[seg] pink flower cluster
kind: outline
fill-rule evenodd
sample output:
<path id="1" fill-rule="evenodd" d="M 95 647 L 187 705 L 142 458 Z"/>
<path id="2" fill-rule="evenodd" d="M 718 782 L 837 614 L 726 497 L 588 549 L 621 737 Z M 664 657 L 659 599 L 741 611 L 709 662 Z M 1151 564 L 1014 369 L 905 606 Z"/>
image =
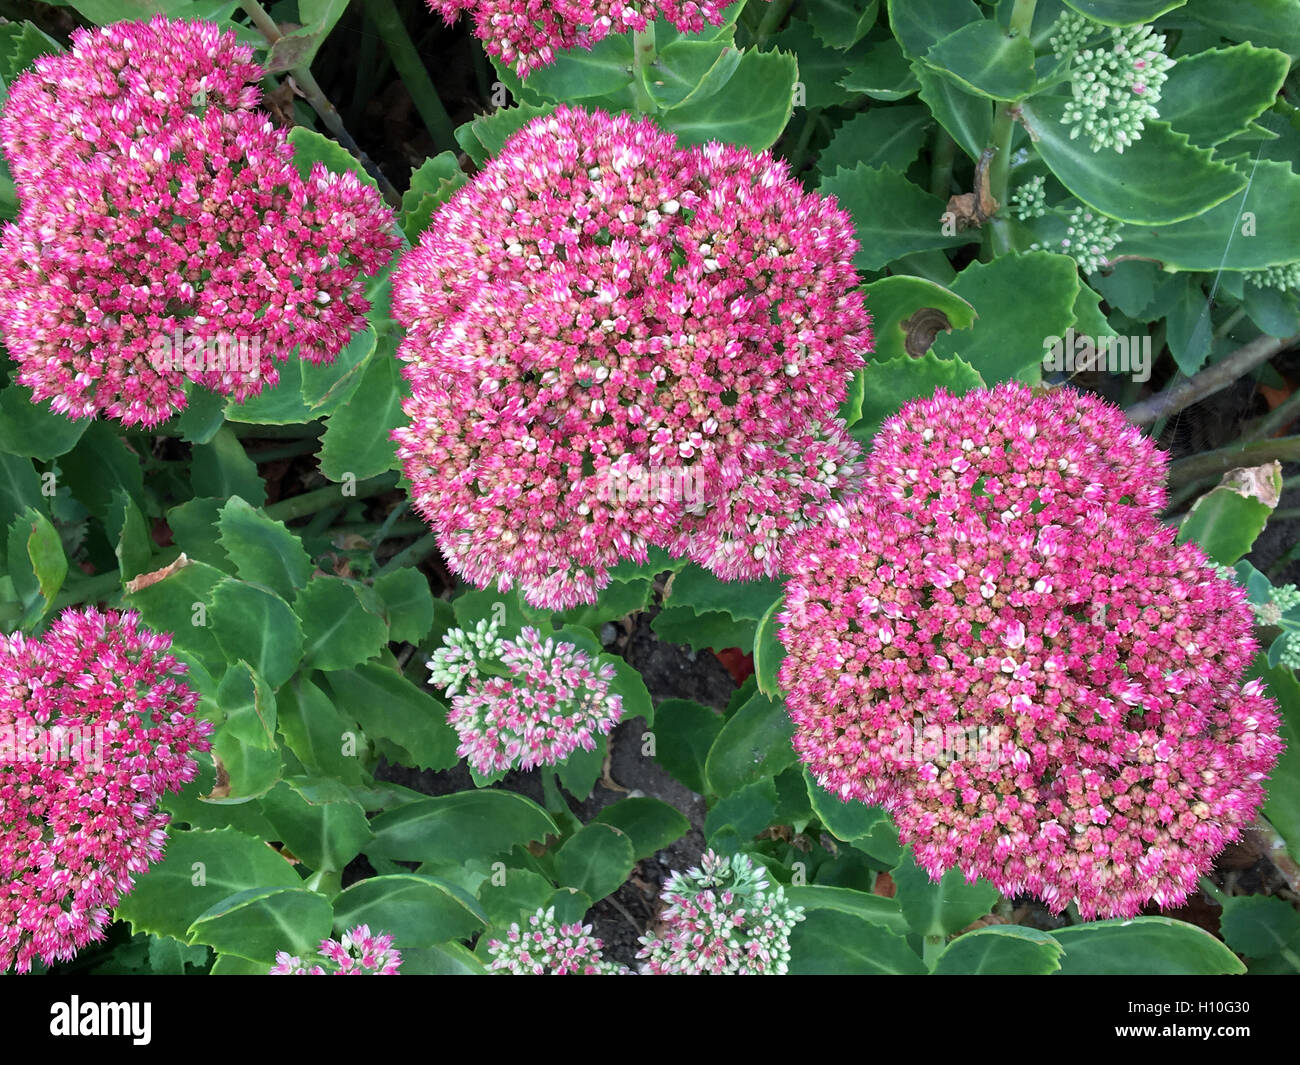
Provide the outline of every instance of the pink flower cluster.
<path id="1" fill-rule="evenodd" d="M 518 767 L 524 770 L 561 764 L 578 749 L 595 750 L 597 735 L 608 735 L 622 717 L 622 697 L 608 690 L 616 672 L 610 663 L 597 666 L 584 651 L 548 636 L 544 641 L 537 629 L 526 626 L 516 640 L 497 638 L 495 625 L 481 625 L 473 635 L 454 628 L 444 638 L 444 644 L 429 662 L 431 681 L 454 695 L 447 720 L 461 739 L 456 755 L 464 757 L 478 774 L 488 776 Z M 486 663 L 506 668 L 509 678 L 481 671 Z"/>
<path id="2" fill-rule="evenodd" d="M 379 194 L 352 175 L 333 175 L 317 162 L 305 181 L 295 168 L 288 137 L 255 108 L 260 74 L 249 48 L 209 23 L 168 20 L 160 16 L 147 24 L 128 22 L 74 33 L 71 52 L 41 57 L 12 87 L 0 130 L 21 203 L 20 215 L 0 236 L 0 332 L 19 367 L 18 380 L 60 412 L 76 419 L 102 413 L 128 424 L 155 425 L 186 406 L 186 379 L 242 401 L 278 381 L 278 366 L 294 349 L 311 362 L 331 362 L 359 326 L 367 308 L 362 275 L 380 270 L 399 243 Z"/>
<path id="3" fill-rule="evenodd" d="M 0 636 L 0 970 L 28 971 L 36 958 L 47 964 L 68 960 L 85 944 L 102 939 L 111 910 L 133 886 L 133 878 L 162 857 L 169 815 L 156 809 L 165 792 L 177 791 L 197 774 L 192 752 L 208 750 L 211 725 L 192 716 L 199 696 L 182 681 L 184 667 L 169 654 L 170 638 L 145 630 L 136 614 L 80 609 L 62 613 L 42 639 Z"/>
<path id="4" fill-rule="evenodd" d="M 1171 905 L 1184 898 L 1226 843 L 1238 837 L 1263 800 L 1262 784 L 1280 752 L 1277 715 L 1258 682 L 1242 683 L 1256 648 L 1245 593 L 1212 569 L 1202 552 L 1159 523 L 1165 458 L 1115 407 L 1065 388 L 1036 396 L 1023 386 L 1010 384 L 958 398 L 945 393 L 910 404 L 883 425 L 868 461 L 867 486 L 848 508 L 848 525 L 824 524 L 799 536 L 781 622 L 787 656 L 780 674 L 796 729 L 794 744 L 820 785 L 841 797 L 886 805 L 921 864 L 936 878 L 952 867 L 988 879 L 1007 895 L 1031 893 L 1058 911 L 1075 898 L 1084 917 L 1133 915 L 1148 901 Z"/>
<path id="5" fill-rule="evenodd" d="M 621 965 L 603 960 L 601 953 L 603 941 L 591 935 L 591 926 L 579 923 L 563 924 L 556 920 L 554 907 L 540 909 L 528 918 L 528 929 L 522 929 L 518 923 L 512 923 L 504 940 L 490 940 L 488 947 L 492 960 L 489 967 L 491 971 L 511 975 L 626 975 L 629 971 Z"/>
<path id="6" fill-rule="evenodd" d="M 408 332 L 400 352 L 413 393 L 404 406 L 411 423 L 394 434 L 417 507 L 434 529 L 451 567 L 477 586 L 518 584 L 529 603 L 558 610 L 593 600 L 620 560 L 645 561 L 650 544 L 673 549 L 738 580 L 781 573 L 784 538 L 821 516 L 854 488 L 856 448 L 835 418 L 850 377 L 872 342 L 852 260 L 857 245 L 851 220 L 830 200 L 804 191 L 772 156 L 716 144 L 685 149 L 647 120 L 563 107 L 516 132 L 496 159 L 441 209 L 394 279 L 394 313 Z M 671 488 L 703 485 L 701 494 Z"/>
<path id="7" fill-rule="evenodd" d="M 319 954 L 324 962 L 307 967 L 300 958 L 283 951 L 277 952 L 275 965 L 269 971 L 269 975 L 394 975 L 399 973 L 402 961 L 401 952 L 392 948 L 393 936 L 388 934 L 371 934 L 368 925 L 360 925 L 343 934 L 340 941 L 328 937 L 320 943 Z"/>
<path id="8" fill-rule="evenodd" d="M 638 957 L 645 960 L 644 972 L 655 975 L 782 975 L 788 972 L 790 932 L 803 918 L 803 908 L 789 904 L 780 885 L 770 889 L 764 871 L 743 854 L 724 856 L 708 850 L 702 857 L 700 867 L 672 874 L 661 895 L 666 907 L 660 912 L 656 929 L 642 937 Z"/>
<path id="9" fill-rule="evenodd" d="M 699 33 L 706 24 L 721 25 L 726 0 L 534 0 L 428 0 L 431 10 L 453 24 L 463 11 L 472 14 L 475 34 L 483 43 L 487 52 L 515 68 L 520 78 L 554 61 L 556 52 L 576 48 L 591 49 L 608 35 L 642 30 L 657 17 L 668 21 L 684 33 Z"/>

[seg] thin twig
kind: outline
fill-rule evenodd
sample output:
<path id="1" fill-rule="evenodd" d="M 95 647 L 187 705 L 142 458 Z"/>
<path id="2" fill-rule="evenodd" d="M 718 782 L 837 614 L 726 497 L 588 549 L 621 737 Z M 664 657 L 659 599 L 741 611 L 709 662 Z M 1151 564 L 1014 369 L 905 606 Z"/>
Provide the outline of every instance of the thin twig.
<path id="1" fill-rule="evenodd" d="M 1171 487 L 1183 485 L 1192 481 L 1210 477 L 1243 467 L 1257 466 L 1272 461 L 1300 461 L 1300 435 L 1255 441 L 1189 456 L 1175 461 L 1169 466 L 1169 483 Z"/>
<path id="2" fill-rule="evenodd" d="M 377 165 L 366 154 L 346 130 L 340 114 L 316 81 L 307 64 L 291 68 L 290 74 L 303 96 L 316 112 L 328 130 L 347 151 L 358 159 L 369 174 L 375 179 L 385 200 L 395 208 L 400 207 L 401 196 Z M 242 8 L 249 16 L 254 26 L 272 48 L 284 36 L 258 0 L 240 0 Z"/>
<path id="3" fill-rule="evenodd" d="M 1243 346 L 1219 362 L 1159 393 L 1130 407 L 1126 413 L 1130 421 L 1138 425 L 1147 425 L 1178 412 L 1227 387 L 1300 339 L 1299 335 L 1283 339 L 1267 336 L 1261 336 Z"/>

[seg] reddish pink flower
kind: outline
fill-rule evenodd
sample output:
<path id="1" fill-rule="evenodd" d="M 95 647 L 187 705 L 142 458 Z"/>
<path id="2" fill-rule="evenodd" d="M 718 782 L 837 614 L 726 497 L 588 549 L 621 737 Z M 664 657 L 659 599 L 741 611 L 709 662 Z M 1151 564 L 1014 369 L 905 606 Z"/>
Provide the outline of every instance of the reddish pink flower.
<path id="1" fill-rule="evenodd" d="M 1245 593 L 1215 573 L 1196 546 L 1174 544 L 1174 531 L 1158 524 L 1163 458 L 1113 407 L 1065 389 L 1038 398 L 1018 384 L 956 398 L 944 393 L 910 405 L 883 427 L 868 463 L 868 489 L 848 505 L 846 527 L 825 523 L 801 535 L 794 548 L 780 635 L 788 653 L 780 675 L 796 727 L 795 746 L 821 785 L 844 798 L 884 804 L 932 877 L 952 868 L 991 880 L 1004 894 L 1030 893 L 1057 910 L 1076 898 L 1084 916 L 1132 915 L 1153 898 L 1163 906 L 1179 902 L 1263 803 L 1263 782 L 1280 752 L 1277 715 L 1258 683 L 1242 683 L 1256 649 Z"/>
<path id="2" fill-rule="evenodd" d="M 279 363 L 295 350 L 311 362 L 331 362 L 364 320 L 364 275 L 382 268 L 399 242 L 378 193 L 351 175 L 333 175 L 317 163 L 306 181 L 298 175 L 286 135 L 251 107 L 257 97 L 251 51 L 211 27 L 159 18 L 148 24 L 124 23 L 75 36 L 73 51 L 44 59 L 18 82 L 4 112 L 4 140 L 15 171 L 22 210 L 0 239 L 0 330 L 19 368 L 18 381 L 74 419 L 102 413 L 128 424 L 155 425 L 184 407 L 187 379 L 241 401 L 276 383 Z"/>
<path id="3" fill-rule="evenodd" d="M 392 947 L 394 937 L 390 934 L 371 934 L 368 925 L 360 925 L 343 934 L 339 941 L 328 937 L 320 942 L 319 954 L 325 964 L 318 963 L 307 968 L 301 958 L 277 951 L 275 965 L 268 972 L 272 975 L 398 975 L 402 962 L 401 952 Z"/>
<path id="4" fill-rule="evenodd" d="M 395 434 L 417 506 L 433 527 L 452 566 L 474 584 L 518 583 L 529 602 L 558 609 L 593 600 L 619 560 L 645 560 L 648 545 L 674 542 L 690 507 L 700 557 L 726 556 L 728 534 L 706 518 L 713 506 L 744 518 L 772 504 L 775 488 L 764 481 L 763 462 L 794 440 L 830 433 L 850 375 L 872 342 L 851 259 L 856 247 L 851 221 L 832 201 L 803 191 L 773 158 L 719 145 L 685 149 L 647 120 L 563 107 L 517 132 L 495 160 L 441 210 L 394 280 L 394 312 L 409 332 L 400 352 L 414 393 L 404 407 L 412 423 Z M 835 494 L 830 485 L 791 490 L 781 489 L 811 512 Z M 767 538 L 762 535 L 735 534 L 748 551 Z M 703 486 L 703 499 L 680 490 L 688 482 Z M 726 471 L 726 480 L 710 482 L 712 470 Z M 805 477 L 793 458 L 789 476 Z"/>
<path id="5" fill-rule="evenodd" d="M 191 753 L 208 750 L 211 725 L 194 717 L 198 696 L 182 679 L 185 667 L 168 654 L 171 638 L 145 630 L 136 614 L 80 609 L 65 611 L 40 641 L 21 636 L 0 637 L 0 970 L 28 971 L 34 958 L 48 964 L 69 959 L 85 944 L 102 939 L 112 909 L 133 886 L 133 878 L 162 857 L 169 815 L 156 809 L 162 797 L 193 779 L 198 768 Z"/>
<path id="6" fill-rule="evenodd" d="M 707 24 L 721 25 L 726 0 L 537 0 L 428 0 L 431 10 L 453 24 L 463 11 L 472 15 L 475 35 L 482 41 L 487 52 L 516 69 L 520 78 L 554 61 L 556 52 L 577 48 L 589 50 L 610 34 L 644 30 L 648 22 L 657 18 L 667 20 L 684 33 L 699 33 Z"/>

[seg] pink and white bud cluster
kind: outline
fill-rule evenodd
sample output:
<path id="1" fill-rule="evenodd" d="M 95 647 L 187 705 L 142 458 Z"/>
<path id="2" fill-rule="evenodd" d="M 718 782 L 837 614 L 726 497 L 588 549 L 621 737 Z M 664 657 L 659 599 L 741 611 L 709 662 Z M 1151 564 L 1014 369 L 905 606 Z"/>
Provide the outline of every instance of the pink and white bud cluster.
<path id="1" fill-rule="evenodd" d="M 732 580 L 774 576 L 782 571 L 783 537 L 816 520 L 855 487 L 856 447 L 835 418 L 852 373 L 871 346 L 871 331 L 852 261 L 857 246 L 851 219 L 829 199 L 804 191 L 772 156 L 721 145 L 685 148 L 648 120 L 563 107 L 518 131 L 491 162 L 439 212 L 394 279 L 394 314 L 409 331 L 400 351 L 413 395 L 403 405 L 411 423 L 394 433 L 417 507 L 433 527 L 451 567 L 477 586 L 518 584 L 529 603 L 558 610 L 594 600 L 618 561 L 644 562 L 652 544 L 704 561 Z M 664 468 L 700 470 L 705 499 L 608 491 L 633 470 L 652 475 Z"/>
<path id="2" fill-rule="evenodd" d="M 322 940 L 318 952 L 323 962 L 307 967 L 300 958 L 283 951 L 277 952 L 275 965 L 268 972 L 272 975 L 398 975 L 402 962 L 401 952 L 392 948 L 393 936 L 389 934 L 371 934 L 368 925 L 360 925 L 343 934 L 340 941 L 330 938 Z"/>
<path id="3" fill-rule="evenodd" d="M 781 619 L 786 657 L 780 675 L 795 726 L 794 746 L 821 786 L 842 797 L 887 806 L 921 865 L 935 878 L 952 868 L 989 880 L 1009 897 L 1027 892 L 1059 911 L 1074 899 L 1085 917 L 1131 916 L 1149 902 L 1176 905 L 1253 818 L 1281 746 L 1275 709 L 1257 681 L 1243 682 L 1256 649 L 1249 606 L 1239 586 L 1215 573 L 1200 550 L 1160 523 L 1165 456 L 1111 405 L 1066 388 L 1038 396 L 1019 384 L 957 397 L 944 392 L 910 404 L 883 425 L 867 463 L 867 485 L 842 526 L 825 523 L 800 535 Z M 975 759 L 898 743 L 896 737 L 918 727 L 975 730 L 992 739 Z"/>
<path id="4" fill-rule="evenodd" d="M 721 856 L 709 849 L 702 857 L 700 866 L 671 875 L 660 896 L 666 904 L 654 929 L 641 938 L 638 958 L 644 959 L 643 972 L 656 975 L 783 975 L 788 972 L 790 932 L 804 918 L 802 907 L 790 905 L 781 886 L 769 887 L 765 871 L 744 854 Z"/>
<path id="5" fill-rule="evenodd" d="M 65 611 L 40 639 L 17 635 L 0 638 L 0 732 L 62 728 L 103 739 L 93 760 L 81 757 L 0 760 L 0 971 L 28 972 L 35 958 L 46 964 L 69 960 L 85 944 L 103 939 L 111 911 L 132 888 L 134 877 L 162 858 L 169 815 L 156 809 L 165 793 L 178 791 L 198 772 L 193 753 L 208 750 L 211 724 L 194 718 L 198 695 L 183 682 L 185 667 L 169 653 L 170 637 L 146 630 L 136 614 L 86 608 Z"/>
<path id="6" fill-rule="evenodd" d="M 569 643 L 548 636 L 544 641 L 538 629 L 525 626 L 517 639 L 500 639 L 495 622 L 481 622 L 473 634 L 456 628 L 444 635 L 444 643 L 428 662 L 431 683 L 453 694 L 447 720 L 461 738 L 457 751 L 479 775 L 488 776 L 517 767 L 524 770 L 561 764 L 578 749 L 594 751 L 598 736 L 609 734 L 623 715 L 622 697 L 609 691 L 616 669 L 609 663 L 597 665 L 588 654 Z"/>
<path id="7" fill-rule="evenodd" d="M 491 940 L 488 945 L 491 971 L 511 975 L 626 975 L 631 973 L 625 966 L 602 959 L 603 941 L 591 935 L 592 926 L 579 923 L 563 924 L 556 920 L 554 906 L 546 909 L 540 908 L 528 918 L 528 927 L 522 930 L 518 923 L 512 923 L 504 940 Z"/>
<path id="8" fill-rule="evenodd" d="M 148 23 L 128 22 L 74 33 L 72 51 L 43 57 L 13 85 L 0 125 L 22 210 L 0 237 L 0 331 L 19 368 L 17 379 L 70 418 L 105 415 L 131 425 L 153 426 L 186 406 L 185 373 L 157 360 L 159 345 L 181 334 L 197 346 L 254 342 L 255 363 L 195 367 L 190 380 L 240 401 L 277 382 L 278 366 L 293 350 L 312 363 L 331 362 L 361 324 L 368 307 L 363 278 L 383 267 L 399 243 L 379 194 L 352 174 L 334 175 L 317 162 L 305 181 L 293 165 L 294 147 L 256 106 L 261 72 L 249 48 L 211 24 L 158 18 Z"/>
<path id="9" fill-rule="evenodd" d="M 644 30 L 649 22 L 657 18 L 666 20 L 684 33 L 698 33 L 708 25 L 721 25 L 726 0 L 529 0 L 429 0 L 430 9 L 453 24 L 463 11 L 473 17 L 475 36 L 482 41 L 487 52 L 515 69 L 520 78 L 555 61 L 556 53 L 576 48 L 589 50 L 609 35 Z"/>

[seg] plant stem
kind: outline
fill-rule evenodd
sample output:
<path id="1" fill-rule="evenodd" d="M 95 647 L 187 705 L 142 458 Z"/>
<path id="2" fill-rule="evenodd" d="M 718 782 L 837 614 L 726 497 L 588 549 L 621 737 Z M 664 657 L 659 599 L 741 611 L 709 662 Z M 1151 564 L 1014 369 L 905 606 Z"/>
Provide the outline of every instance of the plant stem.
<path id="1" fill-rule="evenodd" d="M 1276 460 L 1285 462 L 1300 460 L 1300 435 L 1280 438 L 1273 438 L 1242 444 L 1235 444 L 1225 448 L 1186 457 L 1173 462 L 1169 469 L 1169 483 L 1171 487 L 1184 485 L 1190 481 L 1210 477 L 1243 467 L 1255 466 Z"/>
<path id="2" fill-rule="evenodd" d="M 347 500 L 365 498 L 386 492 L 397 484 L 398 476 L 396 472 L 388 472 L 356 483 L 352 492 L 344 496 L 343 485 L 334 484 L 264 507 L 265 514 L 274 520 L 287 522 L 314 514 L 321 510 Z"/>
<path id="3" fill-rule="evenodd" d="M 761 49 L 766 43 L 769 37 L 774 33 L 784 20 L 793 4 L 793 0 L 770 0 L 755 34 L 754 46 L 756 50 Z"/>
<path id="4" fill-rule="evenodd" d="M 923 960 L 927 968 L 932 971 L 937 963 L 939 956 L 943 953 L 945 945 L 944 937 L 940 935 L 928 935 L 924 937 L 923 954 Z"/>
<path id="5" fill-rule="evenodd" d="M 433 554 L 437 549 L 436 537 L 432 534 L 428 534 L 401 551 L 376 571 L 377 576 L 386 574 L 410 565 L 417 565 L 427 557 Z"/>
<path id="6" fill-rule="evenodd" d="M 1271 358 L 1300 340 L 1300 335 L 1282 339 L 1261 335 L 1213 365 L 1159 393 L 1130 407 L 1126 412 L 1129 420 L 1138 425 L 1147 425 L 1177 412 L 1227 387 Z"/>
<path id="7" fill-rule="evenodd" d="M 1221 904 L 1227 897 L 1221 889 L 1207 876 L 1201 876 L 1198 882 L 1202 890 L 1217 900 Z"/>
<path id="8" fill-rule="evenodd" d="M 294 457 L 300 455 L 314 452 L 320 445 L 319 438 L 314 438 L 291 442 L 277 446 L 249 452 L 249 457 L 259 464 Z"/>
<path id="9" fill-rule="evenodd" d="M 122 576 L 119 570 L 111 570 L 70 583 L 64 587 L 56 597 L 51 610 L 52 614 L 67 607 L 81 603 L 96 602 L 107 598 L 113 593 L 122 591 Z"/>
<path id="10" fill-rule="evenodd" d="M 368 0 L 363 6 L 365 13 L 383 39 L 399 76 L 410 94 L 437 148 L 441 150 L 455 150 L 456 146 L 453 124 L 393 0 Z"/>
<path id="11" fill-rule="evenodd" d="M 401 196 L 380 169 L 360 148 L 344 127 L 340 114 L 318 84 L 307 65 L 300 65 L 289 72 L 302 93 L 330 132 L 348 152 L 356 157 L 377 183 L 386 201 L 393 207 L 400 207 Z M 272 47 L 283 37 L 277 25 L 257 0 L 240 0 L 241 7 L 248 15 L 254 26 Z"/>
<path id="12" fill-rule="evenodd" d="M 953 138 L 941 127 L 936 124 L 936 130 L 932 153 L 930 188 L 931 193 L 946 202 L 951 195 L 952 173 L 955 160 L 956 144 Z"/>
<path id="13" fill-rule="evenodd" d="M 1009 190 L 1010 159 L 1016 119 L 1019 112 L 1018 106 L 1012 103 L 1002 103 L 996 109 L 991 135 L 991 144 L 995 152 L 989 170 L 989 193 L 1000 208 L 1007 203 Z M 1008 28 L 1009 37 L 1023 36 L 1029 38 L 1037 0 L 1015 0 Z M 1012 250 L 1007 220 L 999 215 L 990 219 L 990 249 L 995 257 Z"/>
<path id="14" fill-rule="evenodd" d="M 642 114 L 651 114 L 658 110 L 648 88 L 649 69 L 656 60 L 656 35 L 653 21 L 649 21 L 644 31 L 633 31 L 633 79 L 632 84 L 636 110 Z"/>

